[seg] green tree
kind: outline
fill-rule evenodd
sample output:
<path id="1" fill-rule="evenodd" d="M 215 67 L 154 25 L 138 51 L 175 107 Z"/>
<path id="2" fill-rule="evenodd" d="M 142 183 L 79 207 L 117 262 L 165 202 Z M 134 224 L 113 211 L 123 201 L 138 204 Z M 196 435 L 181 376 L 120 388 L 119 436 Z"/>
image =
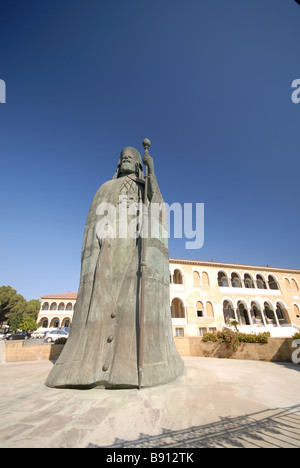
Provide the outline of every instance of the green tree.
<path id="1" fill-rule="evenodd" d="M 17 291 L 10 286 L 1 286 L 0 289 L 0 325 L 2 326 L 3 324 L 8 318 L 9 313 L 11 312 L 12 308 L 16 306 L 17 303 L 22 297 L 24 301 L 25 300 L 23 297 L 17 294 Z"/>
<path id="2" fill-rule="evenodd" d="M 25 314 L 21 323 L 20 324 L 19 329 L 26 331 L 26 330 L 35 331 L 38 327 L 36 319 L 35 319 L 31 316 Z"/>
<path id="3" fill-rule="evenodd" d="M 40 307 L 40 301 L 35 299 L 28 301 L 14 289 L 10 286 L 0 286 L 0 326 L 2 326 L 5 321 L 8 321 L 10 328 L 15 331 L 19 329 L 24 330 L 34 330 L 38 327 L 36 323 Z"/>
<path id="4" fill-rule="evenodd" d="M 18 294 L 16 294 L 12 299 L 12 305 L 8 314 L 7 315 L 8 320 L 10 328 L 15 331 L 19 329 L 21 324 L 23 320 L 24 315 L 26 311 L 26 301 L 24 297 Z"/>
<path id="5" fill-rule="evenodd" d="M 31 300 L 26 302 L 26 308 L 25 313 L 36 321 L 38 317 L 39 312 L 41 303 L 40 300 L 34 299 Z"/>
<path id="6" fill-rule="evenodd" d="M 41 304 L 39 300 L 33 300 L 35 299 L 28 301 L 27 301 L 25 305 L 25 309 L 23 313 L 23 319 L 19 326 L 19 329 L 23 330 L 27 330 L 34 331 L 38 328 L 37 319 L 39 312 L 40 308 L 40 304 Z"/>

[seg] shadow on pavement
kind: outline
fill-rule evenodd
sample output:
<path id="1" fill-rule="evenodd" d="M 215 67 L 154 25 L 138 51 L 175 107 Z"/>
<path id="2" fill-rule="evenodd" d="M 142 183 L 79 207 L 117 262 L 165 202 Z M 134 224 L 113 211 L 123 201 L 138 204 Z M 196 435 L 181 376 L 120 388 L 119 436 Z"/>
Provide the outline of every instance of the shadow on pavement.
<path id="1" fill-rule="evenodd" d="M 180 448 L 243 448 L 247 447 L 252 448 L 300 448 L 300 405 L 279 409 L 268 410 L 234 418 L 223 418 L 219 421 L 214 423 L 171 432 L 164 430 L 159 436 L 150 436 L 142 434 L 137 440 L 131 441 L 116 439 L 114 444 L 108 447 L 99 446 L 91 444 L 87 448 Z"/>

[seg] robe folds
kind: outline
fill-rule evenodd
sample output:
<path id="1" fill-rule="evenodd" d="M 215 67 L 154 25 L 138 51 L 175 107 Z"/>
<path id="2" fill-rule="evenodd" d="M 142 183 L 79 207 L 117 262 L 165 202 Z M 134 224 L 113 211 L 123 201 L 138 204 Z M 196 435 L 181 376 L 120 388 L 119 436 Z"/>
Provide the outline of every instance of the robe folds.
<path id="1" fill-rule="evenodd" d="M 144 199 L 144 181 L 133 176 L 112 179 L 101 186 L 94 198 L 87 218 L 82 249 L 80 285 L 70 335 L 61 355 L 48 376 L 46 386 L 58 388 L 132 388 L 138 386 L 139 317 L 141 277 L 141 242 L 140 238 L 114 236 L 104 237 L 99 230 L 99 223 L 106 213 L 98 207 L 106 203 L 113 205 L 117 212 L 120 204 L 133 202 L 138 203 Z M 168 239 L 166 235 L 167 227 L 164 217 L 160 216 L 156 223 L 156 236 L 145 238 L 146 257 L 145 278 L 143 368 L 142 387 L 148 387 L 163 384 L 173 380 L 183 372 L 183 363 L 178 353 L 173 340 L 170 306 L 170 291 Z M 150 179 L 150 188 L 148 192 L 148 218 L 150 219 L 153 204 L 163 204 L 163 200 L 154 174 Z M 118 214 L 115 225 L 109 227 L 118 232 L 120 216 Z M 141 222 L 137 227 L 137 232 L 140 228 Z M 127 220 L 132 221 L 133 216 Z"/>

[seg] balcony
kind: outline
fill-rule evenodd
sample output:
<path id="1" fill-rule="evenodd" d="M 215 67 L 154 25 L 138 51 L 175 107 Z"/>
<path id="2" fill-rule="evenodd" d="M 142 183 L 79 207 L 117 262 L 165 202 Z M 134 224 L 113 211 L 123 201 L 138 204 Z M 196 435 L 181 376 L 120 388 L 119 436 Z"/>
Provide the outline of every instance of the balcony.
<path id="1" fill-rule="evenodd" d="M 252 294 L 264 296 L 280 296 L 282 292 L 278 289 L 261 289 L 256 287 L 252 288 L 251 288 L 247 286 L 240 287 L 232 286 L 224 286 L 219 284 L 219 291 L 225 294 L 245 294 L 249 295 Z"/>
<path id="2" fill-rule="evenodd" d="M 261 275 L 257 275 L 256 279 L 253 279 L 250 275 L 246 273 L 243 278 L 239 277 L 236 273 L 232 273 L 231 278 L 228 278 L 227 274 L 221 271 L 218 276 L 218 282 L 220 293 L 221 291 L 225 294 L 252 294 L 264 296 L 280 296 L 281 294 L 277 281 L 271 275 L 268 282 L 263 279 Z"/>
<path id="3" fill-rule="evenodd" d="M 187 325 L 187 319 L 186 317 L 184 318 L 172 318 L 172 325 L 175 326 L 180 326 Z"/>
<path id="4" fill-rule="evenodd" d="M 177 284 L 171 283 L 170 286 L 171 290 L 176 291 L 184 291 L 184 284 Z"/>

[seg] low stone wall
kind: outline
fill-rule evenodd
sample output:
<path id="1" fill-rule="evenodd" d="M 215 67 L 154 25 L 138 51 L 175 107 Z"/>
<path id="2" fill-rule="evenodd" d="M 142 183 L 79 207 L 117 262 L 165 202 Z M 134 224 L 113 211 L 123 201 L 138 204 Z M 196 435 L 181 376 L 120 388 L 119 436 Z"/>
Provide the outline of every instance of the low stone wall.
<path id="1" fill-rule="evenodd" d="M 59 356 L 62 350 L 64 345 L 41 344 L 37 345 L 24 345 L 24 341 L 5 341 L 5 361 L 8 362 L 34 361 L 47 360 L 56 360 Z"/>
<path id="2" fill-rule="evenodd" d="M 0 364 L 3 363 L 5 363 L 5 344 L 3 340 L 0 340 Z"/>
<path id="3" fill-rule="evenodd" d="M 176 347 L 181 356 L 192 356 L 222 358 L 254 360 L 281 362 L 292 362 L 292 354 L 295 350 L 292 346 L 293 339 L 289 338 L 269 338 L 269 344 L 254 344 L 250 343 L 244 344 L 234 353 L 230 350 L 226 350 L 224 343 L 203 342 L 201 338 L 194 337 L 186 338 L 175 338 Z M 11 342 L 7 341 L 2 343 L 1 362 L 14 362 L 44 360 L 56 360 L 62 352 L 64 345 L 45 344 L 33 345 L 35 344 L 25 345 L 23 341 L 15 341 Z M 5 354 L 4 351 L 4 343 L 5 345 Z"/>
<path id="4" fill-rule="evenodd" d="M 197 356 L 204 357 L 225 358 L 251 360 L 282 362 L 292 362 L 292 354 L 295 350 L 292 346 L 293 339 L 289 338 L 269 338 L 268 344 L 264 344 L 242 343 L 241 347 L 235 352 L 225 349 L 225 344 L 223 343 L 203 342 L 201 338 L 193 337 L 187 338 L 175 338 L 176 346 L 180 355 L 183 356 Z"/>

